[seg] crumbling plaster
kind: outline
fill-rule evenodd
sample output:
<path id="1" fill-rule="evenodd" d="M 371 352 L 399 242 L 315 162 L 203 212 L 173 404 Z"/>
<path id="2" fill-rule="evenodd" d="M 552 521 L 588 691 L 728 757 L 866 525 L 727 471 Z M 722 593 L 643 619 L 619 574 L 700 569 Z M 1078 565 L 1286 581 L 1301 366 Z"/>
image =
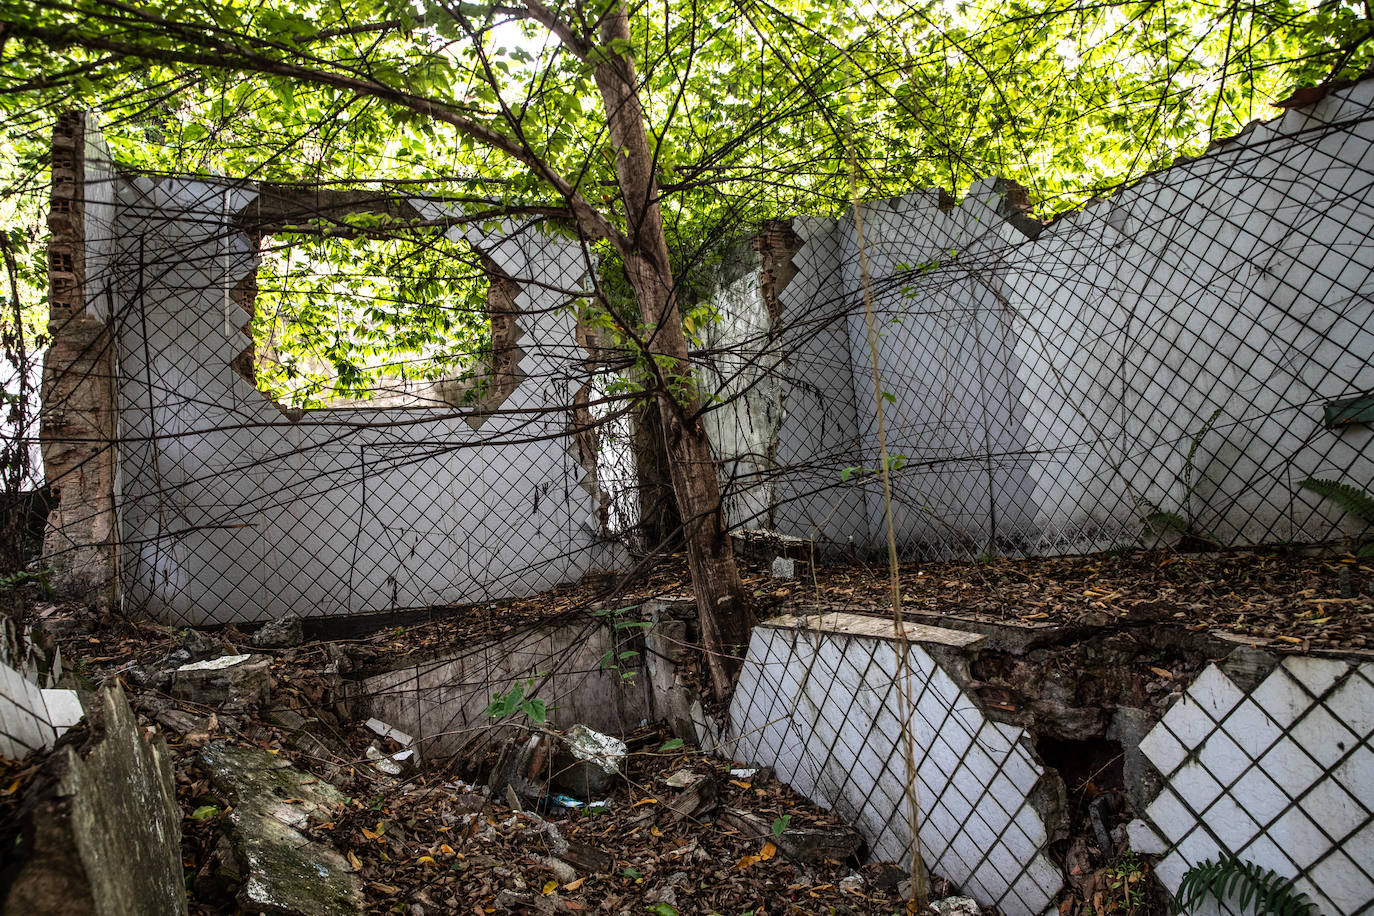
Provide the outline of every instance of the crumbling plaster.
<path id="1" fill-rule="evenodd" d="M 73 112 L 62 117 L 54 128 L 49 224 L 52 234 L 48 254 L 50 343 L 44 357 L 41 390 L 42 404 L 40 436 L 42 464 L 55 501 L 45 530 L 43 556 L 51 572 L 50 583 L 59 593 L 107 603 L 118 595 L 116 498 L 119 485 L 115 444 L 116 412 L 112 295 L 108 280 L 114 230 L 114 176 L 100 131 L 87 117 Z"/>

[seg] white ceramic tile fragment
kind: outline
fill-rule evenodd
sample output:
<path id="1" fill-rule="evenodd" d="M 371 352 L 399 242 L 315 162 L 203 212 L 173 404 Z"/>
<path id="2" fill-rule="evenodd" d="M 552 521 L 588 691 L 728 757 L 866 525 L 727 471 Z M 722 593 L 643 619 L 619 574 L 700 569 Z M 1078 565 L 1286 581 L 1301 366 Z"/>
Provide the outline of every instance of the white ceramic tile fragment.
<path id="1" fill-rule="evenodd" d="M 42 693 L 49 723 L 50 723 L 59 737 L 70 728 L 80 722 L 85 713 L 75 690 L 65 689 L 44 689 Z"/>

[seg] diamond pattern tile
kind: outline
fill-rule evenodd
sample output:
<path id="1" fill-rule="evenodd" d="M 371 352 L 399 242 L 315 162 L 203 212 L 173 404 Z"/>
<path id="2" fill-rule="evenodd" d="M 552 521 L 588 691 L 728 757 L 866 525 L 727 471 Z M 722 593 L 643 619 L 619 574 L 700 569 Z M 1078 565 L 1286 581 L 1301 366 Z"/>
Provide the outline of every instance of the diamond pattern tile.
<path id="1" fill-rule="evenodd" d="M 1355 666 L 1327 659 L 1291 655 L 1273 669 L 1247 697 L 1234 701 L 1238 688 L 1214 665 L 1205 670 L 1139 745 L 1166 778 L 1159 794 L 1131 829 L 1131 837 L 1162 838 L 1167 855 L 1157 870 L 1167 887 L 1175 889 L 1188 865 L 1221 855 L 1234 854 L 1296 880 L 1297 886 L 1330 912 L 1364 912 L 1374 906 L 1374 805 L 1368 789 L 1374 782 L 1374 721 L 1368 713 L 1371 662 Z M 1217 711 L 1230 711 L 1218 723 Z"/>
<path id="2" fill-rule="evenodd" d="M 899 785 L 907 779 L 901 729 L 879 723 L 899 722 L 900 674 L 891 641 L 822 631 L 803 632 L 764 624 L 756 628 L 730 713 L 735 758 L 775 766 L 778 777 L 828 809 L 860 812 L 855 822 L 875 851 L 898 862 L 905 860 L 912 835 Z M 931 868 L 1009 914 L 1039 913 L 1058 891 L 1062 879 L 1047 855 L 1045 825 L 1029 796 L 1044 770 L 1028 755 L 1022 730 L 984 720 L 976 699 L 962 693 L 929 653 L 913 645 L 908 660 L 920 688 L 910 718 L 920 787 L 921 842 Z M 771 742 L 768 735 L 780 726 L 797 744 L 796 757 Z M 786 678 L 787 671 L 809 671 L 805 686 Z M 881 798 L 885 813 L 873 809 L 872 800 Z"/>

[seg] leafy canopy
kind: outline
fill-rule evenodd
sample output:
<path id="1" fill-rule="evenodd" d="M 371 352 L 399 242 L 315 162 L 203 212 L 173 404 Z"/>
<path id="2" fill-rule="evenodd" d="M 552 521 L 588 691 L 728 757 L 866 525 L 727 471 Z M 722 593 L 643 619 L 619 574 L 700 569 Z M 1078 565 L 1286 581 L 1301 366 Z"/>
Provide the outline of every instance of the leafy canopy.
<path id="1" fill-rule="evenodd" d="M 1362 72 L 1374 59 L 1368 8 L 1345 0 L 1203 0 L 1124 2 L 1044 0 L 811 4 L 802 0 L 703 0 L 635 5 L 629 45 L 600 46 L 596 25 L 618 0 L 451 2 L 447 0 L 0 0 L 0 154 L 13 164 L 0 213 L 35 265 L 43 238 L 41 215 L 47 134 L 55 112 L 74 106 L 97 111 L 118 160 L 144 171 L 216 173 L 433 195 L 456 201 L 480 220 L 506 213 L 547 219 L 596 242 L 626 231 L 628 222 L 594 70 L 606 54 L 633 52 L 675 271 L 685 277 L 723 242 L 767 217 L 840 213 L 853 197 L 893 196 L 917 186 L 943 186 L 957 194 L 980 177 L 999 174 L 1024 184 L 1042 216 L 1071 207 L 1234 132 L 1295 87 Z M 483 322 L 434 310 L 467 287 L 446 287 L 440 249 L 411 240 L 372 249 L 360 270 L 330 286 L 301 289 L 300 301 L 332 299 L 281 312 L 271 343 L 284 373 L 313 359 L 355 389 L 394 343 L 399 358 L 451 358 L 455 342 L 480 350 Z M 409 293 L 381 290 L 373 280 L 392 270 L 418 279 Z M 36 269 L 29 278 L 34 307 L 43 281 Z"/>

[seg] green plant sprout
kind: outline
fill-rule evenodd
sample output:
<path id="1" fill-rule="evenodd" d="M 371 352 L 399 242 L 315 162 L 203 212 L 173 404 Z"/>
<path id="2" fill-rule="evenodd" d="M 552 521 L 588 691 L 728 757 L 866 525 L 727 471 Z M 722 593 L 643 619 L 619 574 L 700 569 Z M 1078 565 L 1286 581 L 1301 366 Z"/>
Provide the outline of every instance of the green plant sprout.
<path id="1" fill-rule="evenodd" d="M 526 688 L 533 689 L 535 679 L 531 678 L 523 685 L 517 683 L 506 693 L 493 693 L 492 701 L 485 710 L 485 714 L 492 719 L 502 719 L 520 712 L 534 722 L 541 725 L 547 721 L 547 707 L 543 699 L 526 695 Z"/>
<path id="2" fill-rule="evenodd" d="M 1193 496 L 1203 480 L 1211 480 L 1205 474 L 1197 473 L 1196 457 L 1203 441 L 1221 415 L 1224 408 L 1218 407 L 1210 415 L 1199 430 L 1192 438 L 1184 463 L 1184 493 L 1180 503 L 1180 511 L 1167 511 L 1155 505 L 1144 517 L 1144 521 L 1155 529 L 1173 529 L 1186 540 L 1200 541 L 1216 547 L 1220 543 L 1214 534 L 1197 530 L 1197 519 L 1193 509 Z"/>

